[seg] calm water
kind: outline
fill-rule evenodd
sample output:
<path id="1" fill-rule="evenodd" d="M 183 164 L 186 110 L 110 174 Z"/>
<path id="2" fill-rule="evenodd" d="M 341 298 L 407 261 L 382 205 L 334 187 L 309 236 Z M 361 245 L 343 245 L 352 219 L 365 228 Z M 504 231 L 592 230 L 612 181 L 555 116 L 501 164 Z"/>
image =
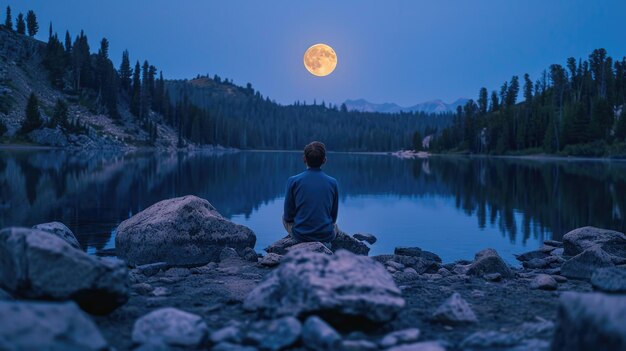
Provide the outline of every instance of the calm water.
<path id="1" fill-rule="evenodd" d="M 391 253 L 395 246 L 417 246 L 439 253 L 445 261 L 472 258 L 475 252 L 486 247 L 495 247 L 509 262 L 514 263 L 513 254 L 539 247 L 544 238 L 561 238 L 564 233 L 579 226 L 592 225 L 624 231 L 626 226 L 623 216 L 626 209 L 626 163 L 518 160 L 504 159 L 435 157 L 427 160 L 403 160 L 383 155 L 331 154 L 325 171 L 339 180 L 341 196 L 338 225 L 347 233 L 366 232 L 375 234 L 380 240 L 372 248 L 372 254 Z M 54 220 L 62 221 L 72 229 L 85 249 L 90 252 L 113 247 L 116 226 L 123 220 L 162 199 L 191 194 L 206 198 L 227 218 L 250 227 L 257 235 L 257 251 L 284 235 L 281 220 L 285 181 L 291 175 L 304 170 L 300 153 L 278 152 L 245 152 L 216 155 L 208 153 L 142 153 L 124 156 L 103 154 L 73 153 L 55 150 L 40 151 L 0 150 L 0 227 L 27 226 Z"/>

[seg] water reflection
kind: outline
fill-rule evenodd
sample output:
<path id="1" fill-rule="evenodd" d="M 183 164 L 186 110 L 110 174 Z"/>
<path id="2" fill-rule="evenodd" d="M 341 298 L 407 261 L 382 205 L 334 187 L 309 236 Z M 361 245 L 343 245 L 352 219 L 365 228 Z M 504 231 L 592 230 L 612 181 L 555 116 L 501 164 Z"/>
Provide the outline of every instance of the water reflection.
<path id="1" fill-rule="evenodd" d="M 622 195 L 626 189 L 626 167 L 624 163 L 547 161 L 503 159 L 438 157 L 425 160 L 402 160 L 383 155 L 331 154 L 327 171 L 340 181 L 343 211 L 340 215 L 341 225 L 349 231 L 368 230 L 386 237 L 374 252 L 390 251 L 396 244 L 434 245 L 430 249 L 440 252 L 446 244 L 430 238 L 455 232 L 447 246 L 466 240 L 463 250 L 457 248 L 448 252 L 450 258 L 466 257 L 486 245 L 504 240 L 513 248 L 536 245 L 544 238 L 553 236 L 558 239 L 569 230 L 586 224 L 625 231 L 624 212 L 626 200 Z M 28 226 L 51 220 L 64 221 L 78 236 L 82 246 L 99 249 L 112 244 L 111 233 L 120 221 L 160 200 L 192 193 L 207 199 L 225 216 L 251 226 L 259 237 L 259 246 L 281 236 L 279 223 L 285 179 L 303 168 L 300 154 L 285 152 L 251 152 L 212 154 L 204 152 L 180 153 L 87 154 L 52 150 L 39 151 L 0 150 L 0 227 L 17 225 Z M 499 233 L 498 238 L 484 235 L 492 231 Z"/>

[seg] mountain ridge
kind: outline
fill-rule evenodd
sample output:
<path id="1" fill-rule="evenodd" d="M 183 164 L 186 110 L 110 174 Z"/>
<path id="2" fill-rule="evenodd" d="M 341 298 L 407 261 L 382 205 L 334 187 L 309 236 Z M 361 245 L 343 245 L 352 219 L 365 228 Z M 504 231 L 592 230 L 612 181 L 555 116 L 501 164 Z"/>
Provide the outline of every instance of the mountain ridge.
<path id="1" fill-rule="evenodd" d="M 423 112 L 431 114 L 452 113 L 456 112 L 457 106 L 462 106 L 470 99 L 460 98 L 450 103 L 447 103 L 439 99 L 430 100 L 407 107 L 401 106 L 395 103 L 391 103 L 387 102 L 383 103 L 374 103 L 362 98 L 360 99 L 347 99 L 344 103 L 349 111 L 370 112 L 388 113 L 411 112 Z"/>

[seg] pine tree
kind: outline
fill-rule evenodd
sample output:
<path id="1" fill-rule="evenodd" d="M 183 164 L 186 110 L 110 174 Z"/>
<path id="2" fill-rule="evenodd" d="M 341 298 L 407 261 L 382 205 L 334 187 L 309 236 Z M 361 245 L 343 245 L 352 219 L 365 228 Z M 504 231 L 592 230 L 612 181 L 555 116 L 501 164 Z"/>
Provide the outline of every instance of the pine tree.
<path id="1" fill-rule="evenodd" d="M 31 10 L 30 9 L 27 13 L 26 19 L 28 32 L 29 36 L 33 37 L 38 33 L 39 29 L 39 27 L 35 13 Z M 51 29 L 51 24 L 50 27 Z"/>
<path id="2" fill-rule="evenodd" d="M 19 13 L 17 18 L 17 22 L 16 29 L 17 33 L 20 34 L 25 35 L 26 31 L 26 24 L 24 20 L 24 17 L 22 13 Z"/>
<path id="3" fill-rule="evenodd" d="M 56 34 L 50 37 L 46 49 L 43 61 L 43 65 L 48 69 L 50 80 L 53 86 L 59 89 L 64 88 L 64 76 L 67 65 L 67 55 L 63 47 Z"/>
<path id="4" fill-rule="evenodd" d="M 50 121 L 50 127 L 55 128 L 56 126 L 60 126 L 64 128 L 68 128 L 68 107 L 66 103 L 61 99 L 57 99 L 54 109 L 53 115 Z"/>
<path id="5" fill-rule="evenodd" d="M 66 30 L 65 37 L 65 50 L 67 54 L 70 54 L 72 50 L 72 44 L 71 37 L 69 31 Z"/>
<path id="6" fill-rule="evenodd" d="M 11 10 L 10 6 L 7 6 L 6 11 L 5 25 L 4 23 L 5 28 L 12 31 L 13 29 L 13 24 L 12 19 Z"/>
<path id="7" fill-rule="evenodd" d="M 151 96 L 150 96 L 152 88 L 150 82 L 150 66 L 148 61 L 144 61 L 142 68 L 142 86 L 140 98 L 140 118 L 142 119 L 146 118 L 149 114 L 151 103 Z"/>
<path id="8" fill-rule="evenodd" d="M 120 83 L 122 91 L 126 94 L 130 93 L 131 87 L 131 80 L 133 72 L 130 65 L 129 54 L 128 50 L 125 50 L 122 55 L 122 59 L 119 71 L 120 79 Z"/>
<path id="9" fill-rule="evenodd" d="M 481 114 L 483 115 L 487 113 L 488 109 L 488 93 L 487 89 L 484 87 L 480 89 L 479 93 L 478 104 L 478 108 Z"/>
<path id="10" fill-rule="evenodd" d="M 141 67 L 138 60 L 133 71 L 132 92 L 130 106 L 130 110 L 133 115 L 140 118 L 141 102 L 141 79 L 140 81 Z"/>
<path id="11" fill-rule="evenodd" d="M 52 21 L 51 23 L 50 21 L 49 26 L 49 40 L 52 37 L 53 33 Z"/>
<path id="12" fill-rule="evenodd" d="M 38 100 L 34 93 L 31 94 L 28 100 L 25 112 L 25 118 L 22 123 L 19 133 L 22 135 L 24 135 L 42 126 L 42 121 L 41 116 L 39 111 Z"/>

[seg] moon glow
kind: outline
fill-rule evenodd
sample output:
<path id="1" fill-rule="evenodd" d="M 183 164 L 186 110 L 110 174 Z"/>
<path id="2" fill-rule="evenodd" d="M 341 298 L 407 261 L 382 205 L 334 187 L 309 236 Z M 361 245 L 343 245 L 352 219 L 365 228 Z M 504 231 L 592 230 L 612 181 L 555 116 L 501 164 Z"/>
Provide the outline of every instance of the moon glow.
<path id="1" fill-rule="evenodd" d="M 334 50 L 329 46 L 325 44 L 316 44 L 307 49 L 304 55 L 304 65 L 310 73 L 316 76 L 326 76 L 332 73 L 336 67 L 337 63 L 337 56 Z"/>

